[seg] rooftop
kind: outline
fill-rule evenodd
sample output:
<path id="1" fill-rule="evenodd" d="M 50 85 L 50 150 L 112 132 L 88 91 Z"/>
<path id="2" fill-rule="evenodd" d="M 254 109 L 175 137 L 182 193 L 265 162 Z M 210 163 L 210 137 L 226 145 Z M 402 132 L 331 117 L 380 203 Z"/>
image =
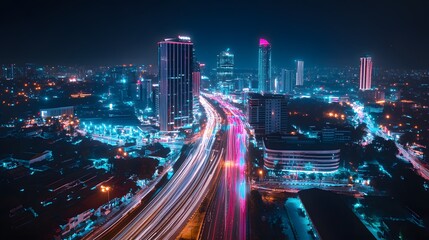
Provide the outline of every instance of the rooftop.
<path id="1" fill-rule="evenodd" d="M 251 92 L 251 93 L 248 94 L 248 97 L 251 99 L 285 99 L 286 97 L 285 95 L 277 94 L 263 93 L 265 94 Z"/>
<path id="2" fill-rule="evenodd" d="M 274 138 L 264 137 L 263 141 L 265 148 L 272 150 L 339 150 L 340 148 L 335 144 L 329 144 L 317 142 L 315 139 L 303 138 L 278 138 L 272 139 Z"/>
<path id="3" fill-rule="evenodd" d="M 165 40 L 161 42 L 171 42 L 176 43 L 174 42 L 181 43 L 191 43 L 192 45 L 191 38 L 187 36 L 178 35 L 180 36 L 178 36 L 174 38 L 169 38 L 163 39 Z"/>
<path id="4" fill-rule="evenodd" d="M 303 190 L 298 193 L 299 197 L 301 200 L 308 215 L 321 239 L 339 240 L 348 239 L 375 239 L 375 238 L 346 204 L 339 195 L 329 191 L 313 188 L 314 189 Z"/>

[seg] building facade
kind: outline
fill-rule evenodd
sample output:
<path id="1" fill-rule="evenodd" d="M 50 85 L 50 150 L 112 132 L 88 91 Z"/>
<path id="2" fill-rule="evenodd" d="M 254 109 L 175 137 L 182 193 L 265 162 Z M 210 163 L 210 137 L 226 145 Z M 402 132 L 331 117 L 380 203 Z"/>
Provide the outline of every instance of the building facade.
<path id="1" fill-rule="evenodd" d="M 360 75 L 359 86 L 359 90 L 363 90 L 363 91 L 371 89 L 372 71 L 372 58 L 370 57 L 363 57 L 361 58 L 360 59 Z"/>
<path id="2" fill-rule="evenodd" d="M 232 80 L 233 79 L 234 71 L 234 55 L 229 48 L 224 51 L 220 52 L 217 56 L 217 69 L 216 67 L 217 73 L 216 71 L 217 76 L 217 80 L 220 81 Z"/>
<path id="3" fill-rule="evenodd" d="M 264 157 L 264 165 L 266 169 L 271 170 L 297 172 L 322 172 L 326 173 L 330 172 L 334 172 L 338 170 L 340 163 L 340 149 L 334 145 L 309 142 L 295 142 L 282 139 L 280 140 L 273 140 L 265 137 L 263 141 Z"/>
<path id="4" fill-rule="evenodd" d="M 303 86 L 304 84 L 304 61 L 300 60 L 297 60 L 296 73 L 296 86 Z"/>
<path id="5" fill-rule="evenodd" d="M 68 106 L 64 107 L 52 108 L 40 109 L 40 114 L 42 118 L 55 117 L 60 117 L 64 115 L 71 116 L 69 115 L 74 115 L 74 106 Z"/>
<path id="6" fill-rule="evenodd" d="M 289 94 L 292 93 L 295 85 L 294 76 L 294 72 L 293 70 L 283 69 L 281 71 L 281 75 L 279 83 L 279 89 L 278 89 L 280 93 L 285 93 Z"/>
<path id="7" fill-rule="evenodd" d="M 271 44 L 266 40 L 261 38 L 259 42 L 259 46 L 258 67 L 258 91 L 263 93 L 265 92 L 269 92 L 267 93 L 274 91 L 274 83 L 272 82 L 271 71 Z"/>
<path id="8" fill-rule="evenodd" d="M 176 130 L 187 125 L 192 124 L 193 118 L 192 74 L 193 70 L 193 44 L 189 37 L 179 36 L 176 38 L 170 38 L 158 43 L 159 87 L 160 91 L 159 98 L 159 122 L 161 131 L 171 131 Z"/>
<path id="9" fill-rule="evenodd" d="M 285 133 L 287 130 L 287 100 L 284 95 L 264 94 L 264 95 L 257 93 L 249 93 L 247 101 L 247 115 L 249 124 L 253 129 L 256 137 L 258 137 L 273 133 Z"/>
<path id="10" fill-rule="evenodd" d="M 152 101 L 152 80 L 150 79 L 146 79 L 142 78 L 136 81 L 135 88 L 136 92 L 135 93 L 135 97 L 134 99 L 138 108 L 145 110 L 153 110 Z"/>

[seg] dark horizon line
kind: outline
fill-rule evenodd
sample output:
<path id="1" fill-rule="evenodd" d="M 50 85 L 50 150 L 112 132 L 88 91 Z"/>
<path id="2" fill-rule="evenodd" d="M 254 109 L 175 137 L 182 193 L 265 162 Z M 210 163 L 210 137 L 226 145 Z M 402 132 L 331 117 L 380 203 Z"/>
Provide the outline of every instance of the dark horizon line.
<path id="1" fill-rule="evenodd" d="M 158 68 L 157 64 L 133 63 L 126 63 L 104 64 L 79 64 L 75 63 L 71 64 L 60 63 L 56 64 L 43 63 L 31 62 L 8 62 L 10 63 L 0 62 L 0 66 L 9 66 L 13 64 L 18 66 L 22 66 L 28 64 L 33 64 L 36 66 L 44 66 L 79 67 L 91 68 L 94 67 L 98 68 L 99 67 L 118 67 L 123 66 L 125 67 L 130 65 L 133 66 L 149 66 L 151 65 L 157 69 Z M 356 65 L 317 65 L 311 64 L 310 66 L 306 65 L 303 69 L 316 68 L 359 68 L 360 66 L 358 62 Z M 422 67 L 418 68 L 400 67 L 386 67 L 378 65 L 379 66 L 373 66 L 374 69 L 392 70 L 423 71 L 429 71 L 429 67 L 426 68 Z M 234 67 L 234 69 L 241 70 L 256 70 L 257 72 L 257 67 Z M 274 65 L 273 64 L 272 68 L 285 69 L 291 68 L 286 66 L 281 67 Z M 208 68 L 206 65 L 206 69 L 214 69 L 217 67 L 212 67 Z M 303 59 L 304 63 L 307 62 Z M 206 62 L 199 62 L 202 63 Z"/>

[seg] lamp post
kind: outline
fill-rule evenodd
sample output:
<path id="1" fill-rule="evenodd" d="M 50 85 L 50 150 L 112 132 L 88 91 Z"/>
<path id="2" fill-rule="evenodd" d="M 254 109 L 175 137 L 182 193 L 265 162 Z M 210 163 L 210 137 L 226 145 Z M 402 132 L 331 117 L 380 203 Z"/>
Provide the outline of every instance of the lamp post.
<path id="1" fill-rule="evenodd" d="M 260 171 L 258 172 L 260 177 L 260 182 L 262 179 L 263 175 L 263 171 L 262 170 L 258 170 Z"/>
<path id="2" fill-rule="evenodd" d="M 101 185 L 101 191 L 103 192 L 107 192 L 108 200 L 108 204 L 110 201 L 110 196 L 109 191 L 110 193 L 111 188 L 108 186 Z M 110 205 L 109 203 L 109 207 L 110 209 Z"/>

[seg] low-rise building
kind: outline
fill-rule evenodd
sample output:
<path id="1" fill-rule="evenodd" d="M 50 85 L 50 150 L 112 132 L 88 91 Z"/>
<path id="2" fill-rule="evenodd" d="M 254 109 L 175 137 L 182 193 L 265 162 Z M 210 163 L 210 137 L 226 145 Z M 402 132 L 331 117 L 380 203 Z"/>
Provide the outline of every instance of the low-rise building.
<path id="1" fill-rule="evenodd" d="M 51 159 L 52 157 L 52 151 L 48 150 L 43 151 L 45 152 L 40 153 L 22 152 L 24 153 L 15 154 L 11 155 L 10 160 L 21 163 L 22 164 L 26 166 L 30 166 L 30 165 L 35 163 L 38 162 Z"/>
<path id="2" fill-rule="evenodd" d="M 322 143 L 347 143 L 351 142 L 351 129 L 347 128 L 327 127 L 325 127 L 321 129 L 311 129 L 311 135 L 315 135 L 316 136 L 320 139 Z"/>
<path id="3" fill-rule="evenodd" d="M 264 166 L 269 170 L 300 172 L 334 172 L 338 170 L 340 163 L 340 148 L 333 144 L 322 143 L 309 139 L 302 139 L 290 137 L 286 138 L 277 138 L 275 139 L 267 137 L 263 139 L 264 161 Z"/>
<path id="4" fill-rule="evenodd" d="M 74 107 L 72 106 L 67 106 L 65 107 L 50 108 L 42 109 L 40 110 L 40 114 L 42 118 L 55 117 L 59 117 L 63 115 L 69 115 L 67 116 L 74 115 Z"/>
<path id="5" fill-rule="evenodd" d="M 305 215 L 309 218 L 312 224 L 315 235 L 319 239 L 341 240 L 346 239 L 376 239 L 372 234 L 359 219 L 347 205 L 343 199 L 338 195 L 332 192 L 314 188 L 312 189 L 303 190 L 298 193 L 299 198 L 305 211 Z"/>

